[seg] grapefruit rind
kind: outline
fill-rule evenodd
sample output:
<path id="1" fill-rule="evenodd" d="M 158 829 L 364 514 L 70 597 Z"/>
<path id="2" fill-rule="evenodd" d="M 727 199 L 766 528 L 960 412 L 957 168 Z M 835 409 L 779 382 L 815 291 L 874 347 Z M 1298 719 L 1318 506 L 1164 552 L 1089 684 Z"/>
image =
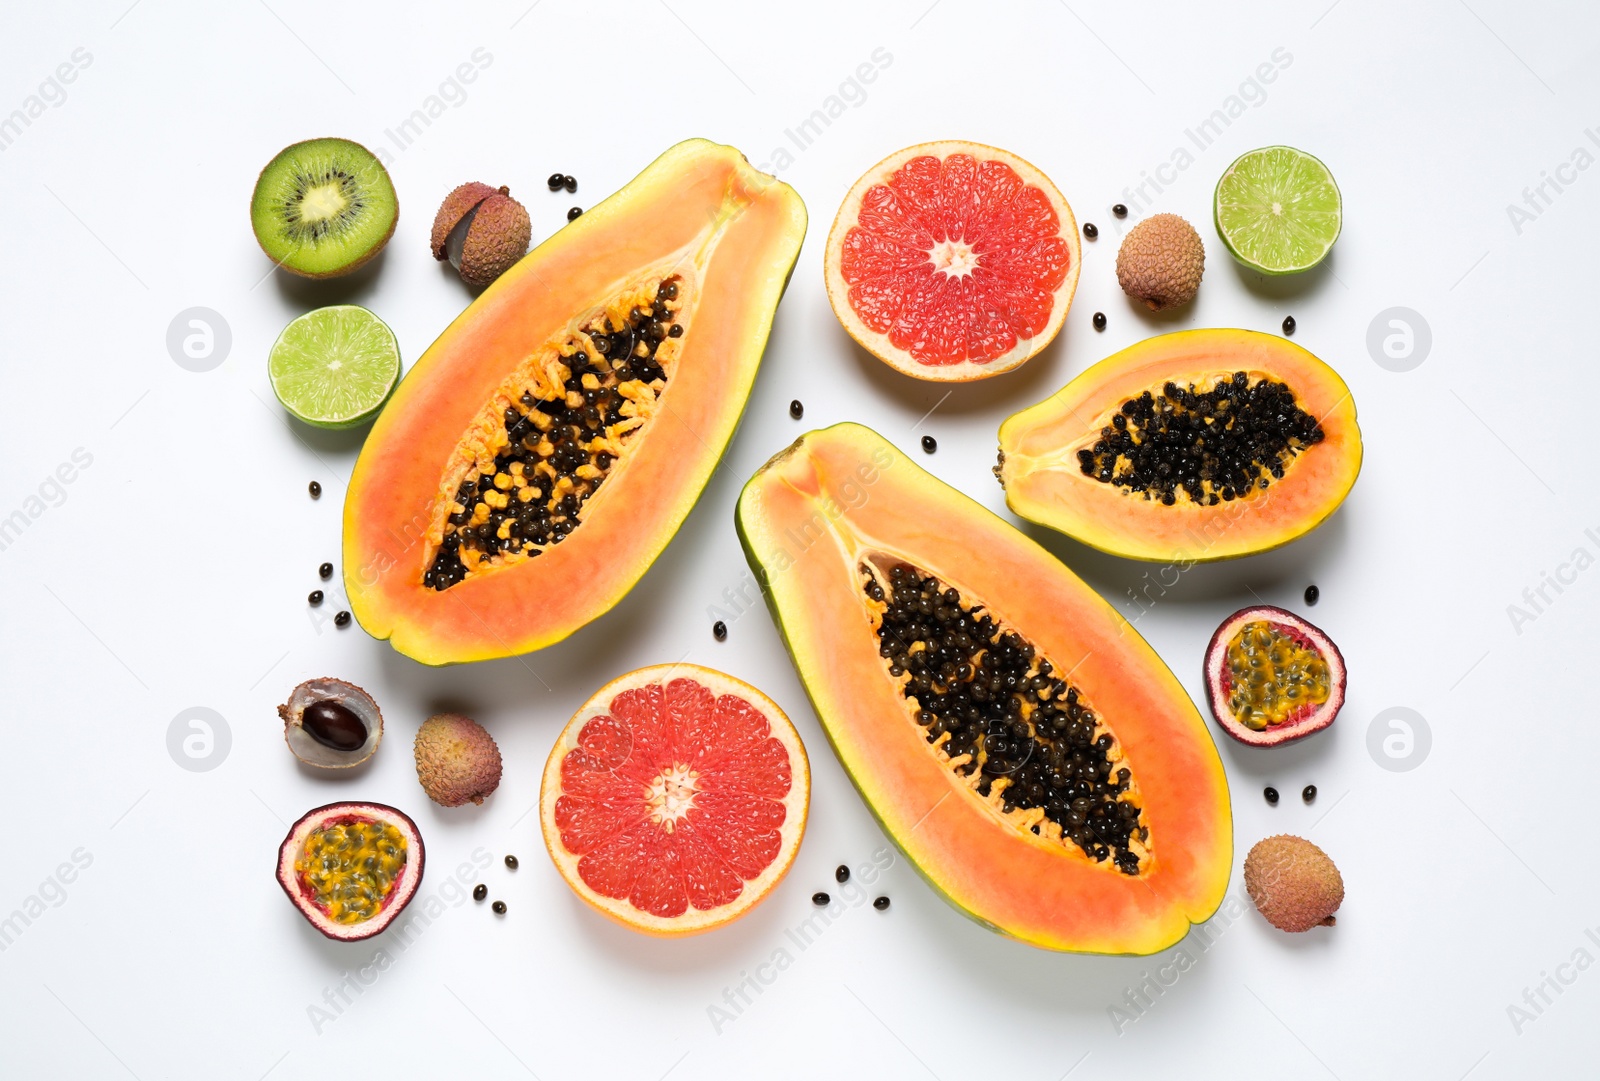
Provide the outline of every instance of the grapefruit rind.
<path id="1" fill-rule="evenodd" d="M 601 914 L 632 929 L 659 937 L 680 937 L 702 933 L 730 923 L 749 912 L 771 892 L 790 870 L 804 834 L 809 811 L 810 777 L 808 757 L 798 733 L 783 710 L 770 698 L 744 681 L 701 665 L 678 663 L 645 667 L 615 678 L 592 695 L 565 726 L 548 757 L 541 784 L 541 829 L 545 846 L 559 874 L 578 897 Z M 599 895 L 581 877 L 578 866 L 581 857 L 565 849 L 556 820 L 556 804 L 562 794 L 561 769 L 564 759 L 577 745 L 580 732 L 591 719 L 609 714 L 612 702 L 622 692 L 676 679 L 691 679 L 717 696 L 730 695 L 746 700 L 766 718 L 771 735 L 782 743 L 789 755 L 791 779 L 779 852 L 755 879 L 747 879 L 737 900 L 710 910 L 688 909 L 683 915 L 666 919 L 641 910 L 625 899 Z"/>
<path id="2" fill-rule="evenodd" d="M 1016 368 L 1041 351 L 1059 333 L 1072 302 L 1081 269 L 1081 248 L 1077 221 L 1070 205 L 1047 175 L 1025 159 L 999 148 L 962 140 L 942 140 L 909 146 L 883 159 L 859 178 L 844 199 L 831 228 L 824 256 L 825 283 L 831 305 L 842 326 L 861 347 L 899 372 L 923 380 L 939 382 L 970 382 L 1003 374 Z M 1045 193 L 1060 221 L 1060 235 L 1069 247 L 1070 261 L 1065 278 L 1054 292 L 1054 302 L 1047 325 L 1032 337 L 1020 339 L 1010 352 L 983 363 L 968 361 L 946 365 L 923 364 L 890 341 L 889 335 L 873 330 L 856 314 L 849 298 L 850 285 L 843 276 L 842 259 L 846 236 L 858 219 L 864 196 L 874 186 L 886 183 L 906 162 L 925 155 L 944 159 L 955 153 L 968 153 L 981 161 L 998 160 L 1011 167 L 1026 184 Z"/>

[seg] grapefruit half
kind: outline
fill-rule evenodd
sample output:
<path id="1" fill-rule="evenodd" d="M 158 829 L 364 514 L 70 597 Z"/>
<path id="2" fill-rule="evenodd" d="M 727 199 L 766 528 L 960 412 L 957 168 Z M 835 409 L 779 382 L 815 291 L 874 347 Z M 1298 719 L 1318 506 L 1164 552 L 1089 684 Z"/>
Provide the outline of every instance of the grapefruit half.
<path id="1" fill-rule="evenodd" d="M 762 692 L 728 675 L 694 664 L 650 666 L 617 678 L 596 692 L 564 728 L 547 761 L 541 789 L 541 825 L 546 846 L 563 880 L 591 907 L 635 930 L 666 936 L 694 934 L 725 924 L 749 911 L 772 890 L 790 868 L 804 832 L 809 802 L 809 764 L 799 736 L 782 710 Z"/>
<path id="2" fill-rule="evenodd" d="M 832 226 L 824 259 L 827 291 L 837 317 L 857 343 L 901 373 L 931 381 L 972 381 L 1012 371 L 1054 339 L 1067 314 L 1079 278 L 1081 253 L 1076 220 L 1068 203 L 1045 174 L 1015 154 L 977 143 L 950 140 L 915 145 L 887 157 L 861 177 L 847 195 Z"/>

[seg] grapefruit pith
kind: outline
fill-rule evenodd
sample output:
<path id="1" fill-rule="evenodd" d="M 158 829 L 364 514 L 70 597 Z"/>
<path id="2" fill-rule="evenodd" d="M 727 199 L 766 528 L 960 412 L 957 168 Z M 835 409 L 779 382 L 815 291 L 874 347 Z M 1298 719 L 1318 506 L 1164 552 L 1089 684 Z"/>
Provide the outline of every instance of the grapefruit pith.
<path id="1" fill-rule="evenodd" d="M 1058 334 L 1076 289 L 1081 256 L 1076 220 L 1068 203 L 1045 174 L 1015 154 L 976 143 L 950 140 L 915 145 L 889 156 L 861 177 L 847 195 L 832 226 L 824 259 L 827 290 L 836 315 L 853 338 L 876 357 L 905 374 L 932 381 L 972 381 L 1011 371 L 1041 350 Z"/>
<path id="2" fill-rule="evenodd" d="M 636 930 L 667 936 L 693 934 L 726 924 L 753 908 L 787 873 L 803 836 L 809 803 L 809 766 L 800 738 L 783 711 L 760 691 L 730 676 L 695 664 L 652 666 L 621 676 L 596 692 L 564 728 L 547 761 L 541 789 L 541 822 L 545 844 L 560 874 L 579 897 L 600 912 Z"/>

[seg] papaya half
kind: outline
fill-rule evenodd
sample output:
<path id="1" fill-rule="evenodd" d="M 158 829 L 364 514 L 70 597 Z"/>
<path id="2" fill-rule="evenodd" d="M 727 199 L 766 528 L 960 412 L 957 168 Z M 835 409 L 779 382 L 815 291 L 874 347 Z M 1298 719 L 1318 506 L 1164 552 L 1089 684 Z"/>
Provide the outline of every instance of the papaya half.
<path id="1" fill-rule="evenodd" d="M 999 430 L 1000 464 L 995 470 L 1013 512 L 1105 552 L 1146 561 L 1207 562 L 1261 552 L 1287 544 L 1314 529 L 1336 510 L 1353 487 L 1362 462 L 1362 440 L 1350 391 L 1338 373 L 1304 348 L 1277 336 L 1237 329 L 1201 329 L 1155 336 L 1098 362 L 1050 398 L 1008 417 Z"/>
<path id="2" fill-rule="evenodd" d="M 424 664 L 463 662 L 527 652 L 555 643 L 612 608 L 651 566 L 690 512 L 738 424 L 806 228 L 805 208 L 792 188 L 752 168 L 735 148 L 692 139 L 671 148 L 624 188 L 571 222 L 502 275 L 452 323 L 405 377 L 365 441 L 349 485 L 344 511 L 343 565 L 352 611 L 367 631 Z"/>
<path id="3" fill-rule="evenodd" d="M 1169 947 L 1218 909 L 1228 881 L 1232 856 L 1231 802 L 1219 754 L 1203 720 L 1172 672 L 1127 621 L 1080 579 L 1030 538 L 918 467 L 868 428 L 845 423 L 806 435 L 758 471 L 740 493 L 738 531 L 795 665 L 839 759 L 884 829 L 928 881 L 958 909 L 999 932 L 1037 946 L 1064 951 L 1147 954 Z"/>

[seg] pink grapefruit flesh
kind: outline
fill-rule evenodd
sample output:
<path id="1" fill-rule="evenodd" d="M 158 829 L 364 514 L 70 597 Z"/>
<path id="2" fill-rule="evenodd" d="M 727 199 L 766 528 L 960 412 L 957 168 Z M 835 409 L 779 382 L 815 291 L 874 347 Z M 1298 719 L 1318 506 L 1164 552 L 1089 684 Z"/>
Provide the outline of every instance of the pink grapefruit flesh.
<path id="1" fill-rule="evenodd" d="M 946 141 L 913 146 L 888 157 L 862 176 L 846 197 L 835 219 L 824 260 L 829 299 L 846 330 L 867 350 L 904 374 L 935 381 L 970 381 L 1010 371 L 1040 351 L 1060 331 L 1081 270 L 1077 224 L 1070 207 L 1047 176 L 1026 161 L 1003 150 L 968 142 Z"/>
<path id="2" fill-rule="evenodd" d="M 737 679 L 701 666 L 683 664 L 648 667 L 618 678 L 599 690 L 568 723 L 548 758 L 541 791 L 541 821 L 545 844 L 560 874 L 579 897 L 600 912 L 636 930 L 658 935 L 689 935 L 727 923 L 750 910 L 780 881 L 791 865 L 803 835 L 809 803 L 809 767 L 802 743 L 785 714 L 761 692 Z"/>

